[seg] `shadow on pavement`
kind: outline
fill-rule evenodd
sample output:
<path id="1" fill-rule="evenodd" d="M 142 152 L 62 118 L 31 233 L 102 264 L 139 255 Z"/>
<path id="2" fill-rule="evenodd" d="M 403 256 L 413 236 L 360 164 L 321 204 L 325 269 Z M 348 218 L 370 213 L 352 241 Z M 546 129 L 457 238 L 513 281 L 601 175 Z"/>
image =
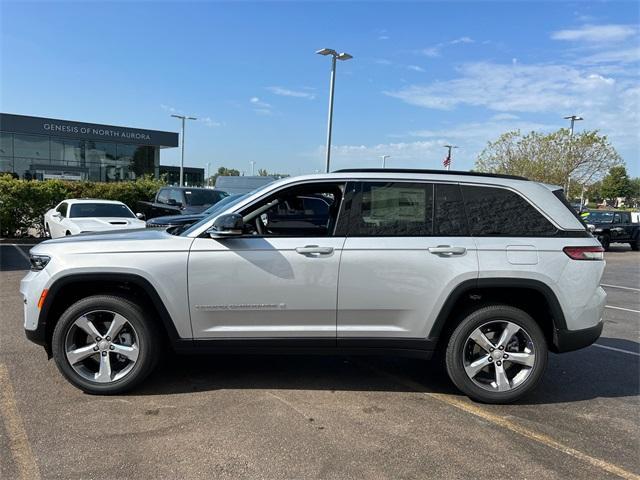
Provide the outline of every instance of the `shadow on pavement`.
<path id="1" fill-rule="evenodd" d="M 437 362 L 395 357 L 292 356 L 183 356 L 171 355 L 143 385 L 134 391 L 133 395 L 164 395 L 223 389 L 246 389 L 299 390 L 420 392 L 459 394 Z M 636 397 L 640 392 L 640 362 L 637 357 L 624 353 L 591 347 L 579 351 L 558 355 L 550 354 L 547 372 L 537 388 L 516 404 L 527 405 L 564 403 L 587 400 L 600 397 Z M 598 343 L 625 350 L 638 351 L 640 346 L 637 342 L 602 337 Z"/>
<path id="2" fill-rule="evenodd" d="M 0 271 L 27 271 L 30 267 L 29 262 L 21 252 L 17 249 L 19 249 L 27 255 L 31 246 L 17 246 L 5 244 L 0 244 Z"/>

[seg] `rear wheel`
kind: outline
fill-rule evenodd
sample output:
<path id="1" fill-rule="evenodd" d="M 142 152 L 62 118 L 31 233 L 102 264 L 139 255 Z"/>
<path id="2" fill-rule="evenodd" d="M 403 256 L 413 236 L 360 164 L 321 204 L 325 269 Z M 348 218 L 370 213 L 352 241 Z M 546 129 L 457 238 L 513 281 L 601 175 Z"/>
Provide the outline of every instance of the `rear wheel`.
<path id="1" fill-rule="evenodd" d="M 450 378 L 457 387 L 472 399 L 487 403 L 507 403 L 517 400 L 534 388 L 541 378 L 546 367 L 548 351 L 545 338 L 540 328 L 533 318 L 520 309 L 504 305 L 494 305 L 481 308 L 468 315 L 455 330 L 449 340 L 446 355 L 446 367 Z"/>
<path id="2" fill-rule="evenodd" d="M 609 250 L 611 241 L 610 239 L 610 235 L 608 234 L 604 234 L 600 236 L 598 236 L 598 240 L 599 240 L 604 250 L 607 251 Z"/>
<path id="3" fill-rule="evenodd" d="M 637 240 L 635 241 L 630 242 L 630 246 L 633 251 L 638 251 L 640 246 L 640 241 Z"/>
<path id="4" fill-rule="evenodd" d="M 153 324 L 146 319 L 141 308 L 129 300 L 121 297 L 100 295 L 86 298 L 75 303 L 63 313 L 54 330 L 52 341 L 53 356 L 60 371 L 71 383 L 87 393 L 102 394 L 116 394 L 129 390 L 141 382 L 155 367 L 158 357 L 159 338 Z"/>

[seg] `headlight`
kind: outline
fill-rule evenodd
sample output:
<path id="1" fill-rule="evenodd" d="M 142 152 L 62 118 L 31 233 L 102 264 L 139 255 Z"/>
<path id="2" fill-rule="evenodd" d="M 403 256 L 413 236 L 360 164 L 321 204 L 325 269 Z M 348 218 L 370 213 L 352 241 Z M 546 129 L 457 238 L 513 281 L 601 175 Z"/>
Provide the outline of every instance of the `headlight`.
<path id="1" fill-rule="evenodd" d="M 41 255 L 37 255 L 31 254 L 29 258 L 31 265 L 31 271 L 39 271 L 44 269 L 50 260 L 50 256 Z"/>

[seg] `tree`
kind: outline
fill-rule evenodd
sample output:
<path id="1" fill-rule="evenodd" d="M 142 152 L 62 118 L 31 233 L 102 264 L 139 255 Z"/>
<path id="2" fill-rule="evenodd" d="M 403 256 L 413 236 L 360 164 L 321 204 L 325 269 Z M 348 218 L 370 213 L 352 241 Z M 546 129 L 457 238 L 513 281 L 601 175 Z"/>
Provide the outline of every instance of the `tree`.
<path id="1" fill-rule="evenodd" d="M 632 206 L 637 206 L 640 202 L 640 177 L 636 177 L 630 180 L 632 192 L 630 195 L 631 199 L 628 203 Z"/>
<path id="2" fill-rule="evenodd" d="M 269 175 L 266 169 L 259 169 L 258 171 L 258 175 L 261 176 L 267 176 Z"/>
<path id="3" fill-rule="evenodd" d="M 602 180 L 602 184 L 601 193 L 605 199 L 612 199 L 617 201 L 617 198 L 622 197 L 626 198 L 631 196 L 633 193 L 633 184 L 629 178 L 625 166 L 616 166 L 611 168 L 608 175 Z"/>
<path id="4" fill-rule="evenodd" d="M 219 167 L 216 173 L 207 179 L 206 184 L 209 185 L 215 185 L 215 182 L 218 176 L 240 176 L 240 171 L 236 169 L 230 169 L 226 167 Z"/>
<path id="5" fill-rule="evenodd" d="M 524 135 L 518 130 L 503 134 L 495 141 L 489 143 L 476 160 L 475 169 L 482 172 L 502 173 L 523 176 L 534 180 L 563 186 L 568 193 L 580 196 L 581 189 L 598 181 L 613 167 L 620 165 L 623 161 L 607 138 L 596 131 L 585 131 L 571 135 L 569 129 L 563 129 L 549 134 L 533 132 Z"/>

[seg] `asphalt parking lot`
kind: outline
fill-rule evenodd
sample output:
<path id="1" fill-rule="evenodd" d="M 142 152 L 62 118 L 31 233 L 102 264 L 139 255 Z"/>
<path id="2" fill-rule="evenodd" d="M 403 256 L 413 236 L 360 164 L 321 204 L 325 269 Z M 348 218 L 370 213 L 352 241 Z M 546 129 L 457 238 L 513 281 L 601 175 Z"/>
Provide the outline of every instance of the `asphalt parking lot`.
<path id="1" fill-rule="evenodd" d="M 640 253 L 618 245 L 606 254 L 607 268 L 602 282 L 608 294 L 604 333 L 595 345 L 580 351 L 551 357 L 546 375 L 534 393 L 515 405 L 497 406 L 476 404 L 456 392 L 445 377 L 428 362 L 407 359 L 338 357 L 168 357 L 142 388 L 127 396 L 105 397 L 85 395 L 66 382 L 41 348 L 27 341 L 22 330 L 22 304 L 17 287 L 26 267 L 25 247 L 0 245 L 0 478 L 103 478 L 343 479 L 424 478 L 640 478 Z"/>

